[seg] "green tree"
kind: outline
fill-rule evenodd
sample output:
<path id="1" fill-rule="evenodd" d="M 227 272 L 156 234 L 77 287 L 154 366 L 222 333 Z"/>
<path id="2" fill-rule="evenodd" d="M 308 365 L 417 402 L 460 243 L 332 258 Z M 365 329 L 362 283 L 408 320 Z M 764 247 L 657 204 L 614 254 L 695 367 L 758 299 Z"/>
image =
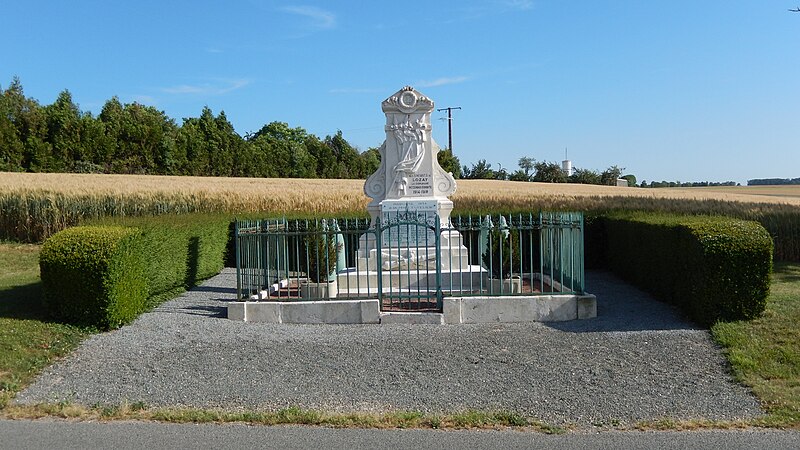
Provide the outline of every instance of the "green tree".
<path id="1" fill-rule="evenodd" d="M 22 88 L 18 78 L 14 77 L 10 87 L 4 91 L 0 85 L 0 171 L 20 171 L 24 170 L 23 164 L 25 152 L 25 146 L 20 137 L 15 120 L 20 114 L 20 106 L 19 97 L 22 93 Z"/>
<path id="2" fill-rule="evenodd" d="M 359 156 L 359 152 L 355 149 L 344 139 L 340 130 L 333 136 L 326 136 L 324 142 L 332 151 L 337 161 L 338 170 L 336 178 L 365 178 L 370 174 L 365 174 Z"/>
<path id="3" fill-rule="evenodd" d="M 531 181 L 531 179 L 530 175 L 526 174 L 524 170 L 522 169 L 517 169 L 517 170 L 510 174 L 508 178 L 511 181 L 519 181 L 526 182 Z"/>
<path id="4" fill-rule="evenodd" d="M 495 171 L 495 179 L 500 180 L 506 180 L 510 177 L 506 169 L 504 168 L 498 163 L 499 170 Z"/>
<path id="5" fill-rule="evenodd" d="M 508 179 L 512 181 L 532 181 L 532 174 L 535 169 L 535 160 L 530 157 L 525 156 L 518 159 L 518 164 L 520 168 L 515 171 L 509 175 Z"/>
<path id="6" fill-rule="evenodd" d="M 576 168 L 573 173 L 569 178 L 569 183 L 586 184 L 593 184 L 597 185 L 601 184 L 600 181 L 600 175 L 598 172 L 588 169 L 584 169 Z"/>
<path id="7" fill-rule="evenodd" d="M 567 176 L 558 163 L 553 163 L 543 161 L 534 163 L 535 174 L 532 181 L 537 182 L 563 183 L 567 181 Z"/>
<path id="8" fill-rule="evenodd" d="M 63 172 L 71 169 L 75 161 L 86 161 L 91 159 L 91 151 L 84 148 L 81 130 L 82 126 L 81 113 L 78 106 L 74 103 L 71 94 L 68 90 L 64 90 L 59 95 L 54 103 L 45 107 L 44 111 L 47 125 L 47 141 L 52 145 L 52 153 L 51 170 Z"/>
<path id="9" fill-rule="evenodd" d="M 317 178 L 316 168 L 317 164 L 315 157 L 311 155 L 307 148 L 304 144 L 288 143 L 288 159 L 285 167 L 284 176 L 295 178 Z"/>
<path id="10" fill-rule="evenodd" d="M 263 136 L 267 136 L 277 141 L 289 141 L 299 144 L 303 144 L 309 136 L 306 130 L 300 127 L 290 128 L 288 124 L 284 122 L 274 121 L 265 125 L 255 133 L 246 136 L 246 140 L 253 140 Z"/>
<path id="11" fill-rule="evenodd" d="M 122 105 L 115 96 L 105 104 L 98 119 L 103 122 L 108 148 L 103 152 L 112 157 L 105 162 L 113 173 L 164 173 L 169 172 L 164 166 L 175 151 L 175 144 L 178 128 L 173 120 L 155 108 L 136 103 Z"/>
<path id="12" fill-rule="evenodd" d="M 244 141 L 235 131 L 224 112 L 215 117 L 211 109 L 205 106 L 199 118 L 191 118 L 185 119 L 177 138 L 177 151 L 165 155 L 161 165 L 167 172 L 182 172 L 181 167 L 185 165 L 185 171 L 192 175 L 199 176 L 232 176 L 237 170 L 234 165 L 238 164 L 239 156 L 243 151 Z"/>
<path id="13" fill-rule="evenodd" d="M 118 140 L 122 134 L 124 107 L 115 95 L 105 103 L 98 117 L 103 129 L 105 136 L 102 148 L 96 149 L 95 163 L 102 165 L 107 172 L 111 172 L 114 159 L 118 153 L 119 144 Z"/>
<path id="14" fill-rule="evenodd" d="M 438 153 L 437 157 L 437 161 L 444 171 L 452 174 L 455 179 L 461 178 L 462 174 L 460 162 L 457 156 L 456 157 L 450 149 L 441 149 Z"/>
<path id="15" fill-rule="evenodd" d="M 332 148 L 324 143 L 317 136 L 310 135 L 305 139 L 304 144 L 310 155 L 314 156 L 316 163 L 316 173 L 318 178 L 338 178 L 338 162 Z"/>
<path id="16" fill-rule="evenodd" d="M 366 151 L 361 153 L 361 158 L 363 162 L 364 169 L 368 176 L 377 171 L 380 166 L 381 156 L 378 147 L 372 147 Z M 460 166 L 459 171 L 460 173 Z"/>
<path id="17" fill-rule="evenodd" d="M 491 165 L 487 163 L 486 159 L 481 159 L 470 168 L 465 165 L 463 167 L 463 178 L 468 179 L 495 179 L 496 175 L 495 170 L 491 169 Z"/>
<path id="18" fill-rule="evenodd" d="M 249 140 L 248 144 L 252 150 L 252 159 L 254 164 L 257 164 L 257 168 L 253 172 L 254 176 L 273 178 L 282 177 L 280 161 L 283 161 L 289 156 L 285 154 L 279 154 L 279 150 L 272 144 L 275 141 L 266 136 L 260 136 L 256 138 Z"/>
<path id="19" fill-rule="evenodd" d="M 234 173 L 235 153 L 239 152 L 243 143 L 241 137 L 233 130 L 233 126 L 222 111 L 216 118 L 209 107 L 205 106 L 199 117 L 192 117 L 184 120 L 177 138 L 177 151 L 166 157 L 164 166 L 173 168 L 181 166 L 185 154 L 186 171 L 189 175 L 202 176 L 230 176 Z"/>
<path id="20" fill-rule="evenodd" d="M 208 174 L 211 166 L 211 160 L 208 151 L 208 146 L 203 132 L 200 126 L 200 118 L 185 118 L 184 121 L 177 134 L 176 143 L 176 151 L 174 159 L 178 173 L 185 175 L 199 176 Z"/>
<path id="21" fill-rule="evenodd" d="M 605 185 L 615 186 L 621 174 L 624 169 L 615 165 L 610 167 L 601 173 L 600 178 L 600 184 Z"/>
<path id="22" fill-rule="evenodd" d="M 6 161 L 9 165 L 17 167 L 21 170 L 38 171 L 51 171 L 52 163 L 51 147 L 47 140 L 47 124 L 43 109 L 36 100 L 25 97 L 20 79 L 15 77 L 10 85 L 3 93 L 4 116 L 13 126 L 16 132 L 17 142 L 10 136 L 10 129 L 5 132 L 8 137 L 10 146 L 2 150 L 3 154 L 2 161 Z M 21 164 L 18 164 L 19 158 L 20 142 L 22 146 L 22 155 Z"/>
<path id="23" fill-rule="evenodd" d="M 637 185 L 637 180 L 634 174 L 628 174 L 623 176 L 622 175 L 621 179 L 626 179 L 629 187 L 636 187 Z"/>
<path id="24" fill-rule="evenodd" d="M 338 173 L 339 168 L 332 150 L 313 135 L 308 134 L 306 130 L 300 127 L 291 128 L 287 123 L 275 121 L 265 125 L 261 129 L 247 137 L 248 143 L 253 146 L 254 155 L 262 164 L 262 176 L 275 177 L 300 177 L 305 178 L 328 177 L 333 178 L 333 174 Z M 324 175 L 319 172 L 324 171 Z"/>
<path id="25" fill-rule="evenodd" d="M 526 181 L 530 180 L 531 176 L 535 169 L 536 160 L 532 158 L 527 156 L 522 156 L 518 161 L 518 165 L 525 175 Z"/>
<path id="26" fill-rule="evenodd" d="M 244 141 L 235 131 L 233 126 L 228 120 L 224 112 L 222 110 L 213 121 L 213 125 L 206 130 L 206 137 L 209 147 L 209 154 L 211 161 L 211 170 L 210 175 L 217 176 L 231 176 L 234 171 L 234 164 L 237 155 L 241 150 Z"/>

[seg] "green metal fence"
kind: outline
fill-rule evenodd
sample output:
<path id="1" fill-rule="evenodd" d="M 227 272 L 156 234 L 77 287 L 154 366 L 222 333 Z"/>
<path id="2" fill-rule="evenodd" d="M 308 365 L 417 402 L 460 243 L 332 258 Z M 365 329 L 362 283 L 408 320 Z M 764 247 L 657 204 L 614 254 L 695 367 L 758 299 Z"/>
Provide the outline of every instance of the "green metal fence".
<path id="1" fill-rule="evenodd" d="M 372 224 L 366 219 L 338 219 L 237 221 L 235 227 L 238 299 L 287 301 L 378 298 L 383 310 L 426 310 L 441 311 L 443 296 L 482 296 L 537 295 L 557 293 L 584 293 L 583 217 L 581 213 L 546 213 L 507 216 L 455 217 L 443 225 L 437 215 L 404 212 L 393 216 L 380 216 Z"/>
<path id="2" fill-rule="evenodd" d="M 443 298 L 441 278 L 441 224 L 439 216 L 406 212 L 390 216 L 377 217 L 374 229 L 376 266 L 377 270 L 376 278 L 378 285 L 377 293 L 383 309 L 416 310 L 441 310 Z M 371 250 L 367 257 L 367 262 L 372 254 Z"/>

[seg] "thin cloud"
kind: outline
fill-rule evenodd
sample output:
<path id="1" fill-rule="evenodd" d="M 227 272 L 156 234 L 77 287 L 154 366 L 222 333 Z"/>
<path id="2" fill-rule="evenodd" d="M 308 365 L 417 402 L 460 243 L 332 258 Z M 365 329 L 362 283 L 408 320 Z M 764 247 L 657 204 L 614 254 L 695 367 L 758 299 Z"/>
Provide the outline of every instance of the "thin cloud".
<path id="1" fill-rule="evenodd" d="M 226 82 L 223 84 L 214 85 L 214 84 L 207 83 L 191 85 L 186 84 L 163 88 L 162 91 L 169 94 L 219 95 L 225 94 L 242 88 L 250 84 L 249 80 L 240 79 Z"/>
<path id="2" fill-rule="evenodd" d="M 517 10 L 529 10 L 533 8 L 533 0 L 508 0 L 503 3 L 507 8 Z"/>
<path id="3" fill-rule="evenodd" d="M 336 15 L 333 13 L 314 6 L 299 6 L 288 6 L 281 8 L 281 11 L 287 13 L 301 16 L 310 19 L 313 27 L 319 29 L 330 29 L 336 27 Z"/>
<path id="4" fill-rule="evenodd" d="M 499 14 L 503 14 L 527 11 L 534 9 L 535 5 L 533 0 L 496 0 L 491 2 L 457 8 L 453 12 L 453 16 L 443 23 L 456 23 L 464 21 L 471 21 L 483 19 L 485 17 Z"/>
<path id="5" fill-rule="evenodd" d="M 465 76 L 459 76 L 457 77 L 442 77 L 434 80 L 426 81 L 420 81 L 416 83 L 416 86 L 423 88 L 432 87 L 436 87 L 445 85 L 456 84 L 466 81 L 469 78 Z"/>
<path id="6" fill-rule="evenodd" d="M 335 88 L 327 91 L 332 94 L 356 94 L 375 93 L 382 92 L 382 89 L 372 88 Z"/>

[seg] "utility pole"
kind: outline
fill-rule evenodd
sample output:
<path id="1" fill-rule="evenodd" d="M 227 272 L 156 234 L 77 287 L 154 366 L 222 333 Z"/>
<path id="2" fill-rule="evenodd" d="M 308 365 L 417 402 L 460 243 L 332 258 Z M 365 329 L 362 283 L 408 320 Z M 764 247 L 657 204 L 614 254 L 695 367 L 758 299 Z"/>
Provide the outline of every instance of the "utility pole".
<path id="1" fill-rule="evenodd" d="M 447 118 L 448 122 L 448 148 L 452 154 L 453 150 L 452 145 L 452 110 L 460 110 L 462 107 L 448 107 L 446 108 L 437 109 L 437 112 L 446 111 L 449 113 Z"/>

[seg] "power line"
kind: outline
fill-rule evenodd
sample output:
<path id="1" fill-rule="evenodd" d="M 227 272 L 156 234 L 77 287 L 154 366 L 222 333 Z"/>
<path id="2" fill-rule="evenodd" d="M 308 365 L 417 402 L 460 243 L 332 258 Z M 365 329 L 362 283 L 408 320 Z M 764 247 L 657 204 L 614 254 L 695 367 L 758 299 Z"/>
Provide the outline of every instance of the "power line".
<path id="1" fill-rule="evenodd" d="M 437 109 L 437 112 L 445 111 L 446 110 L 448 114 L 447 121 L 448 119 L 448 148 L 452 154 L 453 150 L 452 143 L 452 110 L 461 110 L 461 107 L 448 107 L 446 108 Z"/>

